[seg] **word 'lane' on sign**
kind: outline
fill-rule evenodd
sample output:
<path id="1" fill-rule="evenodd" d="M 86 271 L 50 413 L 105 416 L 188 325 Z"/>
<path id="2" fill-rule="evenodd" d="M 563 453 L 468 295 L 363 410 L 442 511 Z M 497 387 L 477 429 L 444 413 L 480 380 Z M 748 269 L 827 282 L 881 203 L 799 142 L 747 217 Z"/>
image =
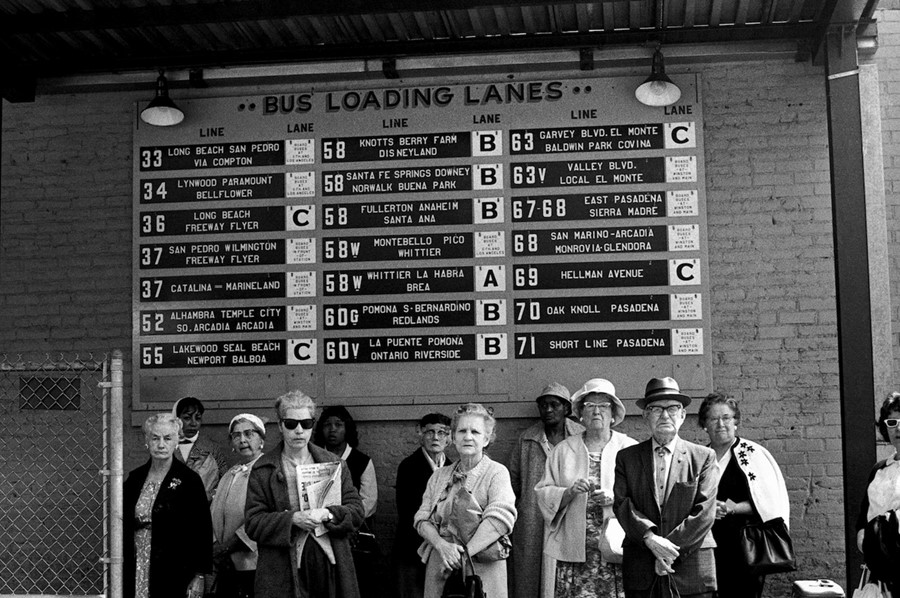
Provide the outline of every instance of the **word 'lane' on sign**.
<path id="1" fill-rule="evenodd" d="M 158 211 L 142 212 L 139 219 L 140 237 L 183 235 L 195 235 L 250 232 L 269 232 L 286 230 L 286 208 L 281 206 L 271 206 L 269 207 L 252 207 L 232 209 L 221 208 L 207 209 Z"/>
<path id="2" fill-rule="evenodd" d="M 334 338 L 324 340 L 324 355 L 325 363 L 368 363 L 393 362 L 460 361 L 506 359 L 508 354 L 506 333 L 493 333 L 491 334 L 463 334 Z"/>
<path id="3" fill-rule="evenodd" d="M 553 162 L 511 163 L 511 179 L 513 188 L 531 188 L 616 185 L 627 184 L 688 183 L 697 183 L 697 162 L 695 156 L 669 156 L 663 157 Z"/>
<path id="4" fill-rule="evenodd" d="M 473 292 L 475 288 L 473 266 L 440 266 L 438 267 L 348 270 L 328 271 L 323 272 L 323 290 L 325 296 L 367 295 L 421 293 L 454 293 Z M 493 274 L 493 278 L 502 279 L 502 272 Z M 490 290 L 505 290 L 499 288 Z"/>
<path id="5" fill-rule="evenodd" d="M 606 288 L 675 285 L 701 285 L 700 272 L 700 261 L 696 259 L 593 262 L 514 265 L 513 270 L 514 290 L 525 290 L 581 288 Z"/>
<path id="6" fill-rule="evenodd" d="M 474 254 L 473 233 L 449 233 L 441 234 L 366 236 L 323 239 L 323 261 L 327 263 L 337 262 L 414 260 L 429 259 L 455 259 L 472 258 Z"/>
<path id="7" fill-rule="evenodd" d="M 538 358 L 579 358 L 680 355 L 699 354 L 703 353 L 702 329 L 659 329 L 624 330 L 602 330 L 567 332 L 515 333 L 515 354 L 517 358 L 527 359 Z"/>
<path id="8" fill-rule="evenodd" d="M 282 305 L 269 306 L 217 307 L 187 309 L 140 310 L 140 329 L 142 335 L 229 333 L 285 331 L 287 322 L 287 307 Z"/>
<path id="9" fill-rule="evenodd" d="M 271 174 L 251 174 L 174 178 L 144 179 L 140 180 L 140 204 L 148 204 L 205 201 L 250 200 L 280 198 L 285 196 L 285 173 L 273 173 Z"/>
<path id="10" fill-rule="evenodd" d="M 641 321 L 698 320 L 702 319 L 702 303 L 700 294 L 660 294 L 658 295 L 631 295 L 532 298 L 515 299 L 514 304 L 514 316 L 516 324 L 555 324 Z"/>
<path id="11" fill-rule="evenodd" d="M 452 300 L 421 302 L 373 303 L 355 304 L 325 305 L 323 309 L 324 330 L 444 326 L 506 325 L 506 302 L 503 298 L 491 300 Z"/>
<path id="12" fill-rule="evenodd" d="M 299 297 L 309 297 L 315 295 L 315 272 L 255 272 L 242 274 L 228 274 L 168 276 L 140 278 L 139 283 L 141 302 L 171 301 L 191 301 Z"/>
<path id="13" fill-rule="evenodd" d="M 188 169 L 205 169 L 285 165 L 285 141 L 260 141 L 240 143 L 225 143 L 171 146 L 153 146 L 140 148 L 139 165 L 141 171 L 183 170 Z"/>
<path id="14" fill-rule="evenodd" d="M 337 229 L 371 228 L 403 226 L 441 226 L 473 224 L 472 199 L 439 199 L 431 201 L 412 201 L 345 203 L 322 206 L 323 221 L 322 229 Z"/>
<path id="15" fill-rule="evenodd" d="M 477 164 L 473 165 L 439 166 L 422 166 L 397 168 L 359 170 L 341 170 L 322 173 L 322 196 L 360 195 L 475 190 L 485 190 L 502 189 L 503 183 L 502 164 Z"/>
<path id="16" fill-rule="evenodd" d="M 286 365 L 286 341 L 282 339 L 267 340 L 208 341 L 147 344 L 140 344 L 141 365 L 145 368 L 175 368 Z"/>
<path id="17" fill-rule="evenodd" d="M 375 161 L 382 160 L 403 160 L 455 158 L 472 156 L 472 132 L 450 132 L 448 133 L 435 133 L 329 138 L 322 138 L 322 163 Z"/>
<path id="18" fill-rule="evenodd" d="M 698 194 L 696 190 L 670 191 L 626 191 L 603 193 L 566 194 L 534 196 L 513 196 L 511 202 L 512 218 L 514 222 L 540 222 L 578 220 L 597 220 L 627 218 L 681 217 L 698 215 Z"/>

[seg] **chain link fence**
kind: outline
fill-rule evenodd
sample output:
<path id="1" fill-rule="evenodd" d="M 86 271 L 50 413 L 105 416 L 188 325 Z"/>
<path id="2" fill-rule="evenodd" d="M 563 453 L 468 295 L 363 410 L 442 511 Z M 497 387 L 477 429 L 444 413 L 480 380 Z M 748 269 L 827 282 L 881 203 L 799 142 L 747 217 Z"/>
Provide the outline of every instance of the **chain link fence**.
<path id="1" fill-rule="evenodd" d="M 53 356 L 35 358 L 0 354 L 0 412 L 3 422 L 0 440 L 0 595 L 39 595 L 98 596 L 107 594 L 106 560 L 108 541 L 108 468 L 106 383 L 109 378 L 108 359 Z"/>

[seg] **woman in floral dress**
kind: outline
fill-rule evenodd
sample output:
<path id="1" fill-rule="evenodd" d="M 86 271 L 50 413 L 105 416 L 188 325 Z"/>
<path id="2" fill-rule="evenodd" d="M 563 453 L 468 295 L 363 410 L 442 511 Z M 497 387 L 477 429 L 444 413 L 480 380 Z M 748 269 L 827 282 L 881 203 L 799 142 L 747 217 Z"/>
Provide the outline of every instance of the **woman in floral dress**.
<path id="1" fill-rule="evenodd" d="M 610 429 L 625 419 L 625 407 L 616 395 L 614 385 L 605 379 L 591 379 L 571 397 L 575 411 L 585 428 L 584 434 L 570 436 L 551 450 L 544 477 L 535 488 L 542 514 L 550 526 L 544 550 L 547 555 L 557 560 L 554 595 L 541 598 L 625 598 L 620 565 L 612 559 L 607 560 L 601 552 L 600 541 L 608 521 L 617 526 L 612 508 L 614 475 L 616 454 L 621 449 L 637 443 L 634 439 Z"/>
<path id="2" fill-rule="evenodd" d="M 146 445 L 151 457 L 147 463 L 131 472 L 124 484 L 124 598 L 203 598 L 205 575 L 212 570 L 212 525 L 203 482 L 197 474 L 173 458 L 182 424 L 181 420 L 170 414 L 157 414 L 148 418 L 143 425 Z"/>

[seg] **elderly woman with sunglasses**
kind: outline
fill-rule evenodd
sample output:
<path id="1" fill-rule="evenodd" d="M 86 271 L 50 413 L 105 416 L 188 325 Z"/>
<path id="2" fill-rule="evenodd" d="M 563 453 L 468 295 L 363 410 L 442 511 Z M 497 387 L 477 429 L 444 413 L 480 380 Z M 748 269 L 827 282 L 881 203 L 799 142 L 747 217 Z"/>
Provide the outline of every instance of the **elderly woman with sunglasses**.
<path id="1" fill-rule="evenodd" d="M 282 441 L 274 450 L 262 456 L 254 466 L 248 483 L 245 526 L 248 536 L 257 542 L 259 552 L 255 585 L 255 598 L 299 598 L 313 597 L 359 598 L 359 591 L 347 536 L 358 529 L 363 520 L 363 506 L 346 465 L 331 453 L 310 443 L 316 416 L 316 406 L 312 399 L 300 391 L 292 391 L 278 398 L 275 405 Z M 319 508 L 309 505 L 307 495 L 298 490 L 298 465 L 340 462 L 340 504 Z M 326 533 L 320 535 L 315 532 L 321 523 Z"/>
<path id="2" fill-rule="evenodd" d="M 535 488 L 538 504 L 546 522 L 544 551 L 547 556 L 556 560 L 555 579 L 550 597 L 545 593 L 543 598 L 622 598 L 624 594 L 620 558 L 614 560 L 611 553 L 603 554 L 600 541 L 609 525 L 623 534 L 613 512 L 613 491 L 616 457 L 619 450 L 636 444 L 635 439 L 610 429 L 624 420 L 625 408 L 611 382 L 600 377 L 589 381 L 570 398 L 584 428 L 584 432 L 567 437 L 552 450 L 548 458 L 544 476 Z M 621 555 L 621 538 L 615 547 Z"/>
<path id="3" fill-rule="evenodd" d="M 897 566 L 898 539 L 895 519 L 900 508 L 900 392 L 892 392 L 884 400 L 880 409 L 878 428 L 883 439 L 892 445 L 894 454 L 876 464 L 870 474 L 866 492 L 863 498 L 856 526 L 857 532 L 857 544 L 874 579 L 885 583 L 893 596 L 897 596 L 900 591 L 900 571 Z M 887 554 L 882 550 L 893 547 Z"/>
<path id="4" fill-rule="evenodd" d="M 233 452 L 238 456 L 239 462 L 224 474 L 217 487 L 211 506 L 214 537 L 213 555 L 217 570 L 215 585 L 217 598 L 252 598 L 257 560 L 257 544 L 247 536 L 244 525 L 247 484 L 252 467 L 262 455 L 266 432 L 264 423 L 258 416 L 243 412 L 233 418 L 229 425 L 229 436 Z"/>
<path id="5" fill-rule="evenodd" d="M 716 451 L 719 481 L 716 499 L 716 518 L 712 531 L 717 545 L 715 549 L 718 595 L 739 598 L 755 598 L 762 595 L 765 577 L 749 573 L 740 543 L 741 530 L 747 524 L 781 518 L 789 525 L 790 504 L 785 482 L 777 462 L 768 450 L 759 444 L 736 435 L 742 414 L 736 401 L 721 393 L 712 393 L 705 398 L 700 407 L 698 421 L 709 437 L 710 447 Z"/>
<path id="6" fill-rule="evenodd" d="M 451 422 L 452 436 L 459 459 L 458 463 L 438 468 L 428 481 L 421 505 L 414 517 L 415 528 L 425 541 L 418 551 L 426 565 L 424 598 L 439 598 L 450 573 L 464 566 L 463 545 L 474 560 L 475 572 L 482 578 L 485 592 L 490 598 L 507 598 L 506 558 L 510 544 L 508 536 L 516 520 L 515 496 L 507 468 L 486 455 L 484 450 L 495 438 L 495 420 L 491 411 L 476 403 L 468 403 L 458 409 Z"/>

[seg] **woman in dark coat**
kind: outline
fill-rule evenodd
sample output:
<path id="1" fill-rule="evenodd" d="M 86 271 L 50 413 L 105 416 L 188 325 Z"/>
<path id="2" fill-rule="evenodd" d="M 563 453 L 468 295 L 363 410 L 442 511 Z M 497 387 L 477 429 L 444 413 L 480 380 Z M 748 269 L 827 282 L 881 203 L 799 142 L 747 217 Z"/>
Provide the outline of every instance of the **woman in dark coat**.
<path id="1" fill-rule="evenodd" d="M 212 525 L 204 486 L 201 478 L 184 464 L 173 458 L 182 424 L 181 420 L 169 414 L 156 414 L 144 421 L 143 429 L 150 458 L 148 462 L 130 473 L 123 486 L 124 514 L 124 598 L 203 598 L 205 575 L 212 571 Z"/>
<path id="2" fill-rule="evenodd" d="M 245 525 L 249 537 L 256 541 L 259 553 L 254 598 L 359 598 L 359 591 L 347 536 L 358 529 L 363 520 L 363 506 L 346 466 L 332 454 L 310 443 L 316 410 L 314 402 L 302 392 L 294 391 L 277 398 L 276 406 L 283 442 L 274 450 L 262 456 L 252 470 L 248 484 Z M 296 465 L 341 462 L 341 503 L 322 508 L 303 508 L 297 485 Z M 312 533 L 320 523 L 328 533 L 320 535 Z"/>

